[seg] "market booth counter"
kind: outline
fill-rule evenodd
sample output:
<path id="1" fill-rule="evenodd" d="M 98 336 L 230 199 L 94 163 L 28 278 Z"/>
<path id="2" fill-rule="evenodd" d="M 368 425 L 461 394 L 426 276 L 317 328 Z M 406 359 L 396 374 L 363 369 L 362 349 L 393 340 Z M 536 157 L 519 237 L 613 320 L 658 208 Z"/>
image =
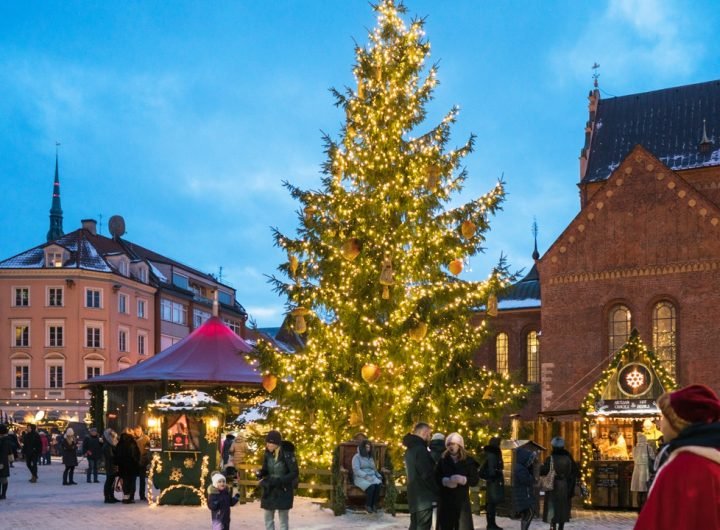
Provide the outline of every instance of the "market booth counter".
<path id="1" fill-rule="evenodd" d="M 648 352 L 634 329 L 627 344 L 616 353 L 608 368 L 585 399 L 581 408 L 582 421 L 581 480 L 589 489 L 590 494 L 584 504 L 597 508 L 633 509 L 638 507 L 638 492 L 630 491 L 634 468 L 633 450 L 641 433 L 648 441 L 648 456 L 654 455 L 661 435 L 656 423 L 660 416 L 657 400 L 665 390 L 674 388 L 675 383 L 657 360 L 652 352 Z"/>
<path id="2" fill-rule="evenodd" d="M 207 394 L 199 391 L 184 391 L 163 397 L 151 403 L 148 407 L 148 434 L 151 440 L 151 450 L 153 454 L 148 474 L 148 501 L 151 505 L 158 504 L 187 505 L 206 505 L 205 492 L 209 482 L 209 471 L 218 468 L 219 457 L 218 450 L 219 429 L 224 422 L 224 409 L 222 405 Z"/>

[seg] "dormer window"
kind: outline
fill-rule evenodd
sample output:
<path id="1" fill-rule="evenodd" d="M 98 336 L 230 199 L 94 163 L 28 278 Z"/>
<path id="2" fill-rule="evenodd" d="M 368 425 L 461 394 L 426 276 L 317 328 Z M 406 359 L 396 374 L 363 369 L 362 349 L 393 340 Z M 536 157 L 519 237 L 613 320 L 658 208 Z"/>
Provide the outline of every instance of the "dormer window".
<path id="1" fill-rule="evenodd" d="M 128 263 L 124 260 L 120 260 L 118 264 L 118 272 L 124 276 L 128 276 L 128 272 L 129 268 Z"/>
<path id="2" fill-rule="evenodd" d="M 46 254 L 46 267 L 54 267 L 58 268 L 63 266 L 63 253 L 59 251 L 48 251 Z"/>

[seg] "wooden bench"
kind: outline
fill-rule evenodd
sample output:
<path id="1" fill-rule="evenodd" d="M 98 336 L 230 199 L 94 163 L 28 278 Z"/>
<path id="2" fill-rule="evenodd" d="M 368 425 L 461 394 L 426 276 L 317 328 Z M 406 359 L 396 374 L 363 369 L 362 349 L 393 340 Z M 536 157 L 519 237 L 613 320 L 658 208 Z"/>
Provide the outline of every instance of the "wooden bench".
<path id="1" fill-rule="evenodd" d="M 354 507 L 361 507 L 365 505 L 366 497 L 365 492 L 353 484 L 352 469 L 352 460 L 357 452 L 360 441 L 348 441 L 340 444 L 338 448 L 339 452 L 338 456 L 340 467 L 341 488 L 346 500 L 346 505 Z M 380 497 L 381 503 L 384 498 L 386 491 L 386 485 L 392 478 L 392 472 L 384 467 L 385 458 L 387 450 L 387 445 L 383 443 L 373 443 L 373 457 L 377 470 L 383 475 L 383 485 L 381 486 Z"/>

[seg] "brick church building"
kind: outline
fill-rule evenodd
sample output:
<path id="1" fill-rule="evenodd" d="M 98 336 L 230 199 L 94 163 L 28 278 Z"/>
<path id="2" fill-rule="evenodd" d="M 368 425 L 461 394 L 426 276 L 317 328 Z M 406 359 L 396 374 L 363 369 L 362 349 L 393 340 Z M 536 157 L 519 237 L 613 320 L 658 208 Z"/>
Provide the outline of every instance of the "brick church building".
<path id="1" fill-rule="evenodd" d="M 535 251 L 535 264 L 527 275 L 500 298 L 498 316 L 490 322 L 494 334 L 477 355 L 478 364 L 506 372 L 530 385 L 529 401 L 522 413 L 523 418 L 575 416 L 582 400 L 608 365 L 611 355 L 624 344 L 635 327 L 644 343 L 654 351 L 679 384 L 704 383 L 720 392 L 719 347 L 720 325 L 713 315 L 720 301 L 720 80 L 601 100 L 597 86 L 589 93 L 589 118 L 580 157 L 580 210 L 542 257 Z"/>

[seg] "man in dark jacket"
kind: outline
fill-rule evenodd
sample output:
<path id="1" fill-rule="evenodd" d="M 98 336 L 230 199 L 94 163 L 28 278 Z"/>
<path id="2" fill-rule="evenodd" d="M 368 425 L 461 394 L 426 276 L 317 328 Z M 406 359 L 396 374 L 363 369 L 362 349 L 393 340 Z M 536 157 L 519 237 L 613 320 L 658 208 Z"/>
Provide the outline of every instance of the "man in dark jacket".
<path id="1" fill-rule="evenodd" d="M 283 441 L 281 435 L 278 431 L 272 430 L 266 435 L 266 448 L 262 468 L 259 474 L 259 485 L 262 489 L 261 507 L 264 511 L 265 530 L 275 530 L 274 513 L 278 512 L 280 523 L 280 530 L 289 530 L 289 511 L 293 506 L 294 490 L 297 485 L 299 472 L 294 445 L 287 441 Z"/>
<path id="2" fill-rule="evenodd" d="M 4 424 L 0 423 L 0 500 L 6 499 L 9 482 L 10 472 L 10 456 L 12 453 L 12 442 L 8 435 L 8 427 Z"/>
<path id="3" fill-rule="evenodd" d="M 504 488 L 503 463 L 499 437 L 492 437 L 488 445 L 484 447 L 484 451 L 486 460 L 481 475 L 486 481 L 486 508 L 487 530 L 503 530 L 496 523 L 496 513 L 497 505 L 504 501 Z"/>
<path id="4" fill-rule="evenodd" d="M 407 493 L 409 509 L 411 516 L 409 530 L 430 530 L 432 523 L 432 516 L 433 506 L 437 503 L 439 491 L 435 478 L 435 463 L 428 450 L 428 444 L 431 434 L 431 427 L 425 423 L 417 423 L 414 428 L 412 433 L 405 436 L 402 443 L 407 449 L 404 457 L 407 474 Z"/>
<path id="5" fill-rule="evenodd" d="M 35 424 L 29 424 L 29 430 L 23 437 L 23 446 L 22 451 L 26 461 L 26 465 L 31 474 L 30 482 L 33 483 L 37 482 L 38 477 L 37 473 L 38 461 L 42 448 L 42 443 Z"/>
<path id="6" fill-rule="evenodd" d="M 82 450 L 83 454 L 86 458 L 88 466 L 87 468 L 86 475 L 87 482 L 91 483 L 91 474 L 95 483 L 99 483 L 98 476 L 98 463 L 102 455 L 101 439 L 99 437 L 97 429 L 95 427 L 91 427 L 88 434 L 83 441 Z"/>

